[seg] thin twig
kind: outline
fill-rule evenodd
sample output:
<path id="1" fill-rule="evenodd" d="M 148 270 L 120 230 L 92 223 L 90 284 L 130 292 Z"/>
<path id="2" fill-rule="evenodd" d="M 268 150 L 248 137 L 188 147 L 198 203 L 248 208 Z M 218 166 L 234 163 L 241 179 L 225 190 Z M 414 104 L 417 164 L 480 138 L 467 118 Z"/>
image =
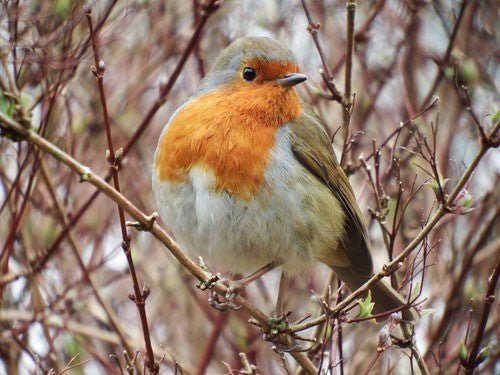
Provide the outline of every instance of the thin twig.
<path id="1" fill-rule="evenodd" d="M 198 366 L 196 374 L 201 375 L 205 374 L 208 366 L 213 356 L 217 342 L 226 323 L 228 318 L 228 314 L 218 314 L 215 320 L 213 325 L 211 334 L 206 341 L 206 345 L 201 358 L 200 363 Z"/>
<path id="2" fill-rule="evenodd" d="M 159 365 L 155 360 L 149 330 L 149 324 L 147 318 L 145 302 L 150 293 L 149 288 L 145 287 L 141 290 L 130 248 L 130 244 L 131 238 L 125 222 L 125 216 L 123 208 L 118 205 L 118 210 L 122 239 L 122 248 L 127 260 L 129 271 L 132 278 L 134 294 L 132 299 L 138 309 L 146 350 L 146 366 L 151 375 L 158 374 L 159 370 Z M 92 70 L 97 81 L 103 114 L 106 136 L 108 145 L 107 158 L 111 169 L 114 186 L 117 192 L 120 192 L 120 186 L 118 172 L 118 165 L 121 157 L 121 153 L 115 153 L 111 131 L 111 127 L 103 81 L 105 69 L 104 61 L 100 60 L 97 44 L 97 36 L 93 29 L 91 10 L 88 10 L 86 15 L 91 37 L 93 51 L 94 55 L 95 65 Z"/>
<path id="3" fill-rule="evenodd" d="M 84 279 L 90 287 L 96 299 L 103 309 L 107 316 L 110 324 L 120 339 L 122 345 L 129 353 L 132 349 L 119 322 L 119 320 L 112 308 L 102 295 L 101 290 L 97 287 L 93 277 L 89 273 L 80 254 L 83 253 L 82 252 L 78 245 L 74 234 L 70 231 L 68 238 L 71 250 L 72 250 L 78 265 L 80 268 Z M 49 176 L 45 163 L 42 160 L 40 167 L 41 174 L 50 194 L 61 221 L 63 225 L 67 225 L 69 219 L 62 203 L 57 195 L 56 189 L 53 184 Z"/>
<path id="4" fill-rule="evenodd" d="M 159 95 L 153 104 L 147 112 L 141 123 L 123 149 L 123 156 L 127 155 L 135 143 L 139 139 L 150 124 L 152 119 L 166 100 L 168 95 L 173 87 L 183 69 L 188 57 L 190 56 L 198 42 L 208 18 L 219 8 L 219 0 L 207 0 L 202 6 L 202 12 L 198 23 L 181 57 L 174 70 L 165 84 L 160 87 Z"/>
<path id="5" fill-rule="evenodd" d="M 447 48 L 443 57 L 440 61 L 438 61 L 439 66 L 439 70 L 426 96 L 422 103 L 422 107 L 426 105 L 431 99 L 445 75 L 444 73 L 445 69 L 444 68 L 450 61 L 452 54 L 453 47 L 462 21 L 465 13 L 465 10 L 470 0 L 463 0 L 460 9 L 459 14 L 455 23 Z"/>
<path id="6" fill-rule="evenodd" d="M 414 121 L 429 111 L 437 106 L 439 102 L 439 100 L 437 97 L 434 101 L 427 106 L 418 113 L 412 118 L 404 122 L 400 123 L 398 127 L 380 144 L 379 148 L 382 149 L 388 142 L 402 131 L 402 130 L 410 125 L 414 124 Z M 363 160 L 368 161 L 374 156 L 374 152 L 372 152 Z"/>
<path id="7" fill-rule="evenodd" d="M 330 92 L 331 96 L 326 99 L 328 99 L 336 101 L 340 103 L 342 102 L 342 96 L 335 85 L 334 80 L 327 62 L 324 51 L 319 41 L 318 35 L 318 31 L 321 25 L 313 21 L 310 11 L 305 0 L 302 0 L 302 5 L 308 21 L 307 31 L 311 34 L 315 45 L 320 57 L 322 64 L 323 70 L 324 71 L 320 72 L 325 85 Z"/>
<path id="8" fill-rule="evenodd" d="M 459 291 L 466 279 L 466 275 L 471 269 L 474 258 L 481 252 L 488 252 L 490 247 L 493 249 L 493 253 L 500 251 L 500 238 L 498 238 L 488 246 L 484 246 L 484 243 L 488 237 L 492 227 L 498 221 L 499 209 L 488 219 L 483 218 L 486 223 L 477 235 L 478 238 L 474 245 L 470 247 L 466 247 L 468 255 L 463 259 L 460 267 L 460 271 L 451 283 L 445 305 L 446 306 L 438 324 L 434 324 L 435 328 L 429 336 L 429 348 L 426 354 L 426 357 L 433 355 L 431 349 L 440 341 L 456 310 L 456 302 L 460 295 Z M 478 228 L 475 228 L 474 233 L 477 233 Z"/>
<path id="9" fill-rule="evenodd" d="M 348 160 L 347 155 L 347 145 L 350 139 L 350 122 L 352 111 L 353 102 L 352 99 L 352 65 L 354 46 L 354 26 L 356 6 L 356 0 L 346 0 L 347 16 L 347 30 L 346 53 L 345 78 L 344 87 L 344 93 L 342 102 L 343 110 L 343 121 L 342 125 L 343 129 L 343 139 L 344 145 L 341 157 L 341 166 L 344 166 Z"/>

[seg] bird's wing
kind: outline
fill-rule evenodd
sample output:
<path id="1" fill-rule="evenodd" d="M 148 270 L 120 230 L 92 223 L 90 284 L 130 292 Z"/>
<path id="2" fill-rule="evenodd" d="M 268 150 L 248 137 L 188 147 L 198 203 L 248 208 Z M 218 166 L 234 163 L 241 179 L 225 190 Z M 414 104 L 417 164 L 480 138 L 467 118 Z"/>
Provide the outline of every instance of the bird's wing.
<path id="1" fill-rule="evenodd" d="M 371 275 L 373 266 L 371 256 L 368 249 L 368 239 L 365 225 L 355 197 L 347 177 L 337 161 L 328 136 L 321 124 L 321 120 L 310 108 L 305 108 L 302 115 L 290 123 L 290 134 L 292 150 L 297 160 L 323 183 L 325 184 L 340 203 L 344 213 L 344 249 L 353 269 L 362 275 Z"/>

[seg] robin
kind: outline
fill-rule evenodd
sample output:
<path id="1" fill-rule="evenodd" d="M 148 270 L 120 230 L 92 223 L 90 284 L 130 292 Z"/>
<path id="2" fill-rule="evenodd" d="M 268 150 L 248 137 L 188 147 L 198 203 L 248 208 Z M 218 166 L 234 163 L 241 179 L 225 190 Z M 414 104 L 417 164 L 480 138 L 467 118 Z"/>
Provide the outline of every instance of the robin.
<path id="1" fill-rule="evenodd" d="M 296 58 L 288 48 L 274 40 L 262 37 L 239 38 L 224 49 L 193 95 L 172 116 L 162 132 L 155 154 L 152 183 L 156 202 L 163 220 L 180 244 L 191 253 L 200 255 L 219 267 L 233 273 L 254 273 L 240 282 L 239 286 L 243 286 L 273 268 L 281 266 L 285 275 L 295 275 L 309 269 L 318 261 L 327 264 L 352 292 L 374 275 L 365 223 L 348 180 L 337 160 L 320 118 L 299 98 L 295 86 L 308 78 L 299 72 Z M 394 309 L 406 303 L 398 293 L 384 282 L 379 282 L 371 288 L 375 313 Z M 414 312 L 405 309 L 402 316 L 407 320 L 414 320 Z"/>

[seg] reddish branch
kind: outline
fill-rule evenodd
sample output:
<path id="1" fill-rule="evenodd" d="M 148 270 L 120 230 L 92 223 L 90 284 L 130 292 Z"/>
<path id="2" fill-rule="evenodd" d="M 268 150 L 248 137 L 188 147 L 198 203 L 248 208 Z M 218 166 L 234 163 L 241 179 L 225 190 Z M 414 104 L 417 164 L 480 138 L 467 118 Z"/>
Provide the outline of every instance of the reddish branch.
<path id="1" fill-rule="evenodd" d="M 129 271 L 132 278 L 134 294 L 129 296 L 131 300 L 135 302 L 138 310 L 146 349 L 146 358 L 145 365 L 151 374 L 158 374 L 159 370 L 159 364 L 155 362 L 154 355 L 149 330 L 149 326 L 147 318 L 145 302 L 150 293 L 149 288 L 145 287 L 141 290 L 130 247 L 131 238 L 126 225 L 124 210 L 118 205 L 119 220 L 122 238 L 122 247 L 127 260 Z M 92 70 L 98 84 L 99 93 L 103 114 L 106 136 L 108 145 L 107 158 L 112 175 L 114 186 L 117 192 L 121 192 L 118 173 L 119 161 L 122 156 L 122 149 L 115 153 L 111 131 L 111 125 L 108 110 L 103 80 L 105 69 L 104 63 L 99 57 L 97 42 L 97 36 L 93 30 L 92 17 L 90 9 L 86 14 L 91 37 L 95 63 Z"/>
<path id="2" fill-rule="evenodd" d="M 314 22 L 310 13 L 309 9 L 305 0 L 302 0 L 302 4 L 305 13 L 308 20 L 308 25 L 307 30 L 311 35 L 322 62 L 323 70 L 321 73 L 324 83 L 330 92 L 330 96 L 325 98 L 332 100 L 342 103 L 342 96 L 336 87 L 333 76 L 330 72 L 330 69 L 326 60 L 325 54 L 321 45 L 319 41 L 318 35 L 318 31 L 320 27 L 320 24 Z"/>
<path id="3" fill-rule="evenodd" d="M 201 375 L 205 374 L 208 367 L 213 357 L 217 342 L 223 330 L 228 318 L 228 314 L 224 313 L 217 315 L 214 322 L 211 333 L 206 342 L 204 350 L 199 364 L 197 370 L 196 374 Z"/>

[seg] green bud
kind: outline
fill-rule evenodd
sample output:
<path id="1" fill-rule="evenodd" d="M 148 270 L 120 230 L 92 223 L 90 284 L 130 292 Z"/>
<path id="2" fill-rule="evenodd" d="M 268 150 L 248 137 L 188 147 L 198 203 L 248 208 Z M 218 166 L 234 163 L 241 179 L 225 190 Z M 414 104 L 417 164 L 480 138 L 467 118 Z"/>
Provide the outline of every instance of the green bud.
<path id="1" fill-rule="evenodd" d="M 367 297 L 363 300 L 357 301 L 360 306 L 359 316 L 362 318 L 371 316 L 375 304 L 372 300 L 371 292 L 369 289 Z"/>
<path id="2" fill-rule="evenodd" d="M 485 359 L 486 360 L 490 352 L 490 348 L 491 347 L 487 346 L 483 348 L 482 348 L 478 355 L 476 362 L 478 364 L 482 363 Z"/>
<path id="3" fill-rule="evenodd" d="M 492 116 L 492 123 L 494 124 L 500 121 L 500 110 L 496 110 L 496 111 Z"/>
<path id="4" fill-rule="evenodd" d="M 459 357 L 461 361 L 467 361 L 468 353 L 467 354 L 467 349 L 463 341 L 461 341 L 459 345 Z"/>

